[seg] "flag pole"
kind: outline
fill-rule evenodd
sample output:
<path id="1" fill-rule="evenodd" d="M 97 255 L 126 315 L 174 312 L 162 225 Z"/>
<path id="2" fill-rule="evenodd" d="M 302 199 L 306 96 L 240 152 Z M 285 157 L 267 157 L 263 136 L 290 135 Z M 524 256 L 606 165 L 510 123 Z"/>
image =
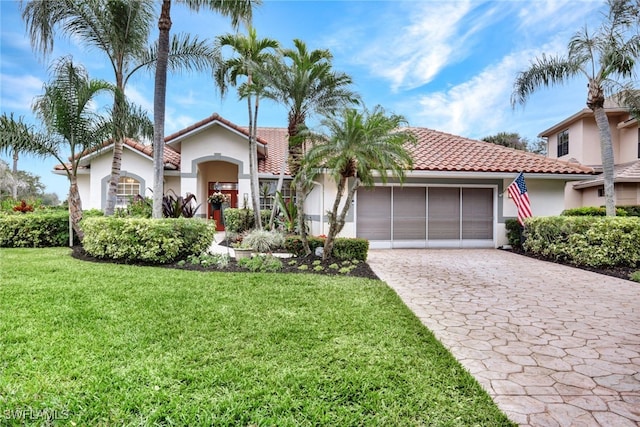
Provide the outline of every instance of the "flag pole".
<path id="1" fill-rule="evenodd" d="M 514 179 L 509 185 L 504 188 L 506 188 L 501 194 L 503 195 L 507 192 L 509 187 L 517 180 L 519 176 L 523 174 L 523 171 L 522 171 L 518 173 L 518 175 Z"/>

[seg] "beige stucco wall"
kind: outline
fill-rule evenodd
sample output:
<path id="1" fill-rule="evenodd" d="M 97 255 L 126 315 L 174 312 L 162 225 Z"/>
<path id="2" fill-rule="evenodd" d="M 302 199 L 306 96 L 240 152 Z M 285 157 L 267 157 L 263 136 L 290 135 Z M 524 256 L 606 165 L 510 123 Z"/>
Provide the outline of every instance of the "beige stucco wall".
<path id="1" fill-rule="evenodd" d="M 626 163 L 638 160 L 638 145 L 639 139 L 638 126 L 636 125 L 621 129 L 619 132 L 619 154 L 616 158 L 616 163 Z"/>
<path id="2" fill-rule="evenodd" d="M 246 138 L 218 125 L 213 125 L 200 132 L 190 136 L 181 142 L 181 171 L 183 192 L 192 192 L 200 200 L 206 200 L 208 182 L 238 182 L 238 203 L 242 206 L 244 194 L 247 194 L 250 203 L 250 193 L 248 143 Z M 206 207 L 203 203 L 198 213 L 204 216 Z"/>
<path id="3" fill-rule="evenodd" d="M 78 187 L 80 195 L 83 210 L 91 209 L 92 207 L 90 203 L 90 174 L 82 174 L 77 176 Z"/>
<path id="4" fill-rule="evenodd" d="M 559 180 L 546 180 L 525 178 L 533 216 L 551 216 L 560 214 L 565 208 L 565 199 L 564 195 L 565 181 Z M 503 208 L 503 217 L 517 217 L 517 209 L 512 199 L 508 197 L 508 193 L 504 193 Z M 504 180 L 504 188 L 511 184 L 512 180 Z"/>
<path id="5" fill-rule="evenodd" d="M 574 159 L 583 164 L 588 165 L 602 165 L 601 156 L 599 131 L 596 123 L 594 117 L 587 117 L 573 123 L 566 128 L 569 133 L 569 154 L 559 158 L 565 160 Z M 633 161 L 637 159 L 637 145 L 638 139 L 637 130 L 637 126 L 626 129 L 618 129 L 617 126 L 621 117 L 610 117 L 609 122 L 611 133 L 614 156 L 616 164 Z M 549 144 L 548 157 L 553 158 L 557 158 L 557 137 L 561 131 L 549 137 Z"/>

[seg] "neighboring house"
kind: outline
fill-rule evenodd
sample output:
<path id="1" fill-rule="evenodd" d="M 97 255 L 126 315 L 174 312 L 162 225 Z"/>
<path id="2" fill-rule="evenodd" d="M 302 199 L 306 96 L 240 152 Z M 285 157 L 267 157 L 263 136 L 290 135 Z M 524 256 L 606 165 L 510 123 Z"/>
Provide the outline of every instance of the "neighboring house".
<path id="1" fill-rule="evenodd" d="M 610 125 L 615 164 L 614 181 L 616 205 L 640 205 L 640 132 L 637 120 L 631 117 L 627 109 L 617 105 L 608 99 L 605 103 L 605 109 Z M 598 172 L 602 171 L 599 131 L 596 124 L 593 112 L 586 108 L 538 134 L 547 140 L 547 151 L 549 158 L 559 159 L 592 167 Z M 604 206 L 604 188 L 602 175 L 597 175 L 591 179 L 568 183 L 565 192 L 566 207 L 571 208 L 585 206 Z"/>
<path id="2" fill-rule="evenodd" d="M 403 187 L 395 181 L 369 189 L 359 189 L 342 235 L 369 239 L 372 247 L 497 247 L 506 243 L 505 220 L 516 216 L 516 209 L 505 190 L 520 171 L 524 171 L 534 216 L 558 215 L 564 208 L 564 188 L 567 183 L 584 180 L 594 174 L 592 168 L 424 128 L 412 128 L 419 142 L 411 148 L 414 160 L 414 169 L 408 173 Z M 246 129 L 215 114 L 166 138 L 165 159 L 165 192 L 172 190 L 178 194 L 194 193 L 201 204 L 199 216 L 218 219 L 217 212 L 205 203 L 207 196 L 217 189 L 231 196 L 231 207 L 241 207 L 250 201 L 248 134 Z M 83 208 L 104 208 L 111 167 L 112 144 L 106 144 L 84 156 L 78 179 Z M 119 203 L 124 205 L 130 196 L 140 193 L 149 196 L 152 183 L 152 155 L 150 147 L 127 139 L 122 160 L 121 177 L 118 189 Z M 275 189 L 281 166 L 287 154 L 287 128 L 259 128 L 258 136 L 259 178 L 261 186 L 268 186 L 271 193 Z M 324 235 L 328 230 L 326 213 L 335 199 L 336 185 L 327 175 L 319 175 L 305 203 L 305 207 L 311 234 Z M 261 197 L 261 208 L 272 207 L 272 199 Z M 287 175 L 284 196 L 291 197 L 288 184 L 291 177 Z"/>

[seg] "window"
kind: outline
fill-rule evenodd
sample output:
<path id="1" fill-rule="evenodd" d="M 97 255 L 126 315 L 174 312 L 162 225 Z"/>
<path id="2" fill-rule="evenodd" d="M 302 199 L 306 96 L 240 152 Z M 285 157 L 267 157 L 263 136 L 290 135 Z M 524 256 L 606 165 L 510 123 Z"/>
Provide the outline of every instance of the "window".
<path id="1" fill-rule="evenodd" d="M 598 197 L 603 197 L 605 196 L 604 191 L 604 186 L 601 186 L 597 188 L 597 193 Z"/>
<path id="2" fill-rule="evenodd" d="M 129 177 L 120 177 L 118 182 L 117 191 L 117 199 L 116 206 L 120 206 L 120 207 L 129 205 L 130 202 L 133 196 L 140 194 L 140 183 L 133 178 Z"/>
<path id="3" fill-rule="evenodd" d="M 568 155 L 569 151 L 569 135 L 568 130 L 566 130 L 558 134 L 557 139 L 557 149 L 558 147 L 557 157 L 561 157 L 565 155 Z"/>
<path id="4" fill-rule="evenodd" d="M 259 184 L 260 202 L 260 209 L 272 209 L 275 203 L 275 198 L 277 186 L 277 180 L 260 180 Z M 295 192 L 291 185 L 291 181 L 284 181 L 282 188 L 282 194 L 285 200 L 285 201 L 293 197 Z"/>

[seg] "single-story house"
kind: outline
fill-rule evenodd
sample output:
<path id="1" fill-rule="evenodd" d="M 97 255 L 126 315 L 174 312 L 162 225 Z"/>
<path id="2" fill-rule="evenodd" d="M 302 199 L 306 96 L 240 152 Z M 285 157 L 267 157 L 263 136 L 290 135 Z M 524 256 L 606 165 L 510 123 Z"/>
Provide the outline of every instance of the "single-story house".
<path id="1" fill-rule="evenodd" d="M 410 148 L 414 159 L 414 169 L 409 171 L 403 186 L 394 181 L 359 190 L 341 236 L 368 238 L 373 248 L 498 247 L 506 243 L 505 220 L 516 217 L 517 211 L 505 190 L 520 171 L 524 172 L 534 216 L 558 215 L 565 207 L 563 190 L 568 182 L 585 180 L 594 174 L 594 170 L 586 166 L 424 128 L 413 127 L 418 143 Z M 201 217 L 218 218 L 206 201 L 207 197 L 217 189 L 231 196 L 231 207 L 242 207 L 246 200 L 250 207 L 248 130 L 214 114 L 166 138 L 164 184 L 165 192 L 172 190 L 177 194 L 193 193 L 201 204 L 197 212 Z M 138 194 L 149 196 L 153 181 L 152 155 L 151 146 L 127 139 L 122 159 L 121 176 L 118 188 L 119 204 L 126 204 L 130 196 Z M 83 208 L 104 209 L 111 164 L 113 145 L 107 143 L 82 158 L 78 181 Z M 268 195 L 274 191 L 287 149 L 287 128 L 258 128 L 259 181 L 265 192 L 261 198 L 261 208 L 271 208 L 273 201 Z M 311 234 L 320 236 L 328 231 L 326 213 L 335 199 L 336 185 L 327 175 L 319 175 L 305 203 L 305 209 Z M 292 194 L 286 184 L 283 192 L 286 198 Z M 291 177 L 286 175 L 287 184 Z"/>

